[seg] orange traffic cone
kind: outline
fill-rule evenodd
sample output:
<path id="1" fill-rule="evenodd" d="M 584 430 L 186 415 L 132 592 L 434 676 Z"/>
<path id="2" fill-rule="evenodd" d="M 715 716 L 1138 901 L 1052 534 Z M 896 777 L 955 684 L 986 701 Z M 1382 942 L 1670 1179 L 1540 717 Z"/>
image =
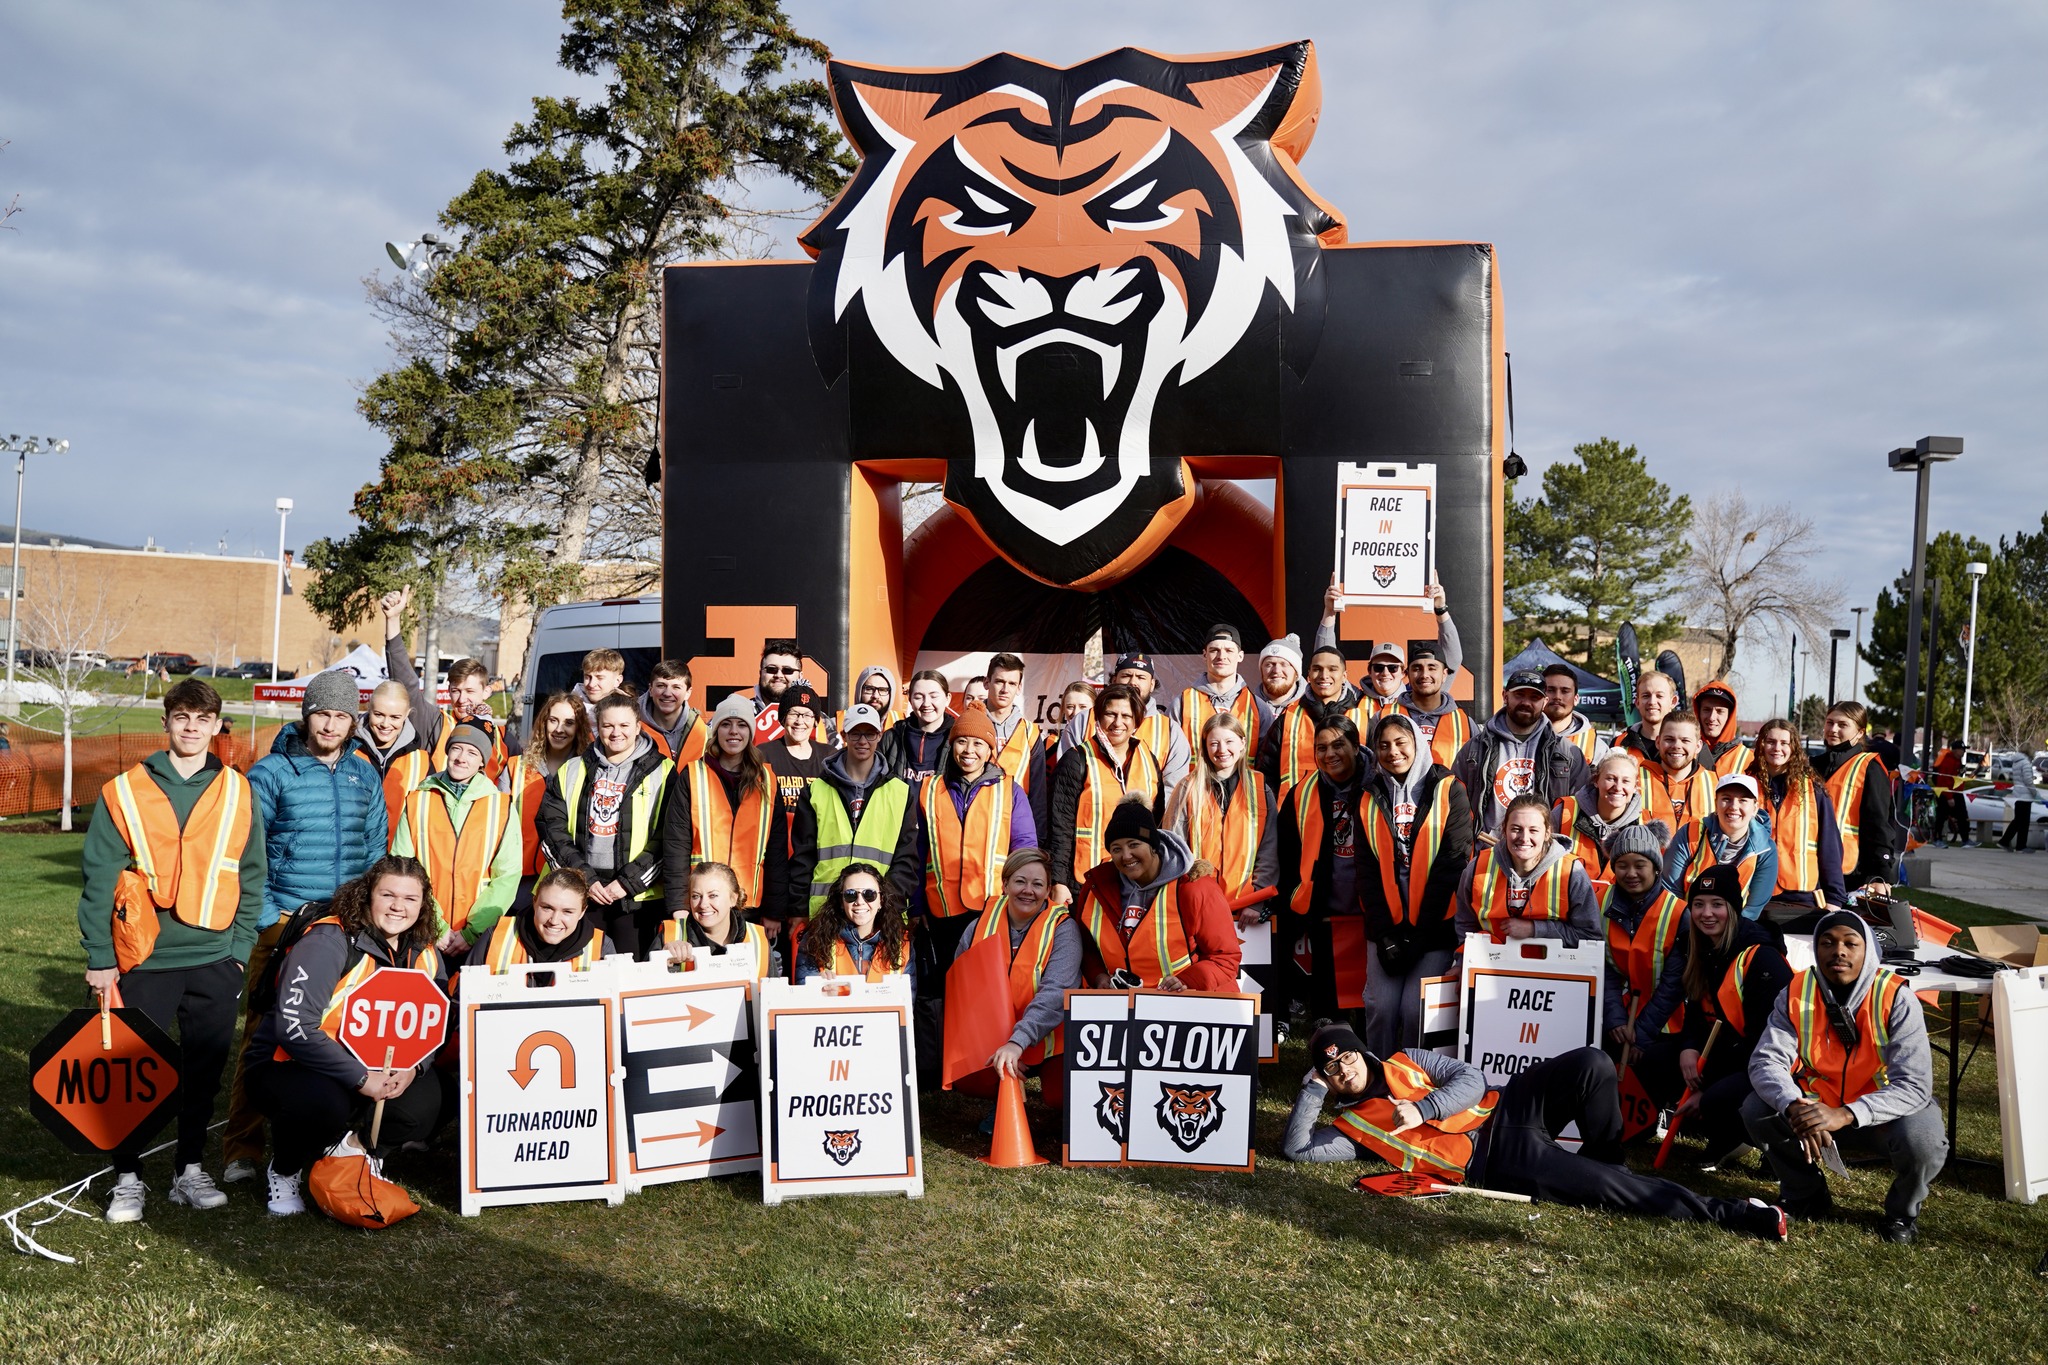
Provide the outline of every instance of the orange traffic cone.
<path id="1" fill-rule="evenodd" d="M 1000 1169 L 1013 1169 L 1048 1164 L 1047 1159 L 1037 1155 L 1026 1119 L 1021 1078 L 1005 1071 L 1000 1076 L 991 1153 L 985 1163 Z"/>

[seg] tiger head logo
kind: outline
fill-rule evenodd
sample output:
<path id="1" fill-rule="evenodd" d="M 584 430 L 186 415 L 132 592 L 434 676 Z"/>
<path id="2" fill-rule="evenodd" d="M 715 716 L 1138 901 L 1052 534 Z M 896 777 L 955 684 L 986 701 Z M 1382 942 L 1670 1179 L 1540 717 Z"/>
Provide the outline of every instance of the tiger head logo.
<path id="1" fill-rule="evenodd" d="M 1126 1142 L 1126 1085 L 1099 1082 L 1100 1096 L 1095 1107 L 1095 1112 L 1098 1124 L 1120 1144 Z"/>
<path id="2" fill-rule="evenodd" d="M 1161 1082 L 1161 1098 L 1156 1108 L 1159 1125 L 1184 1152 L 1193 1153 L 1220 1127 L 1224 1116 L 1224 1107 L 1220 1100 L 1221 1086 L 1174 1085 Z"/>
<path id="3" fill-rule="evenodd" d="M 955 70 L 913 71 L 832 64 L 829 77 L 840 119 L 863 163 L 851 183 L 801 240 L 817 261 L 809 304 L 813 352 L 828 383 L 849 369 L 849 346 L 875 344 L 944 402 L 961 404 L 973 442 L 950 458 L 945 495 L 1014 566 L 1054 586 L 1101 587 L 1142 564 L 1194 503 L 1194 480 L 1177 454 L 1153 451 L 1153 418 L 1166 390 L 1197 378 L 1255 333 L 1305 373 L 1324 307 L 1320 245 L 1344 240 L 1343 219 L 1308 188 L 1295 166 L 1311 141 L 1321 102 L 1312 44 L 1304 41 L 1254 53 L 1179 59 L 1126 48 L 1065 69 L 1003 53 Z"/>
<path id="4" fill-rule="evenodd" d="M 823 1149 L 828 1156 L 842 1167 L 847 1166 L 860 1152 L 862 1147 L 859 1130 L 833 1131 L 827 1130 L 823 1137 Z"/>

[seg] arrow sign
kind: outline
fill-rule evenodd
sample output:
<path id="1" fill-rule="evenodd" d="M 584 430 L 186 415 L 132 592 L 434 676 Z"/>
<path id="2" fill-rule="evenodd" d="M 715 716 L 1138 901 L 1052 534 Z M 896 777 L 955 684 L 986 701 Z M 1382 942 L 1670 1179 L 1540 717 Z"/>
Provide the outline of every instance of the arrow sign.
<path id="1" fill-rule="evenodd" d="M 550 1030 L 543 1030 L 530 1035 L 521 1042 L 515 1056 L 515 1064 L 508 1072 L 522 1090 L 539 1074 L 532 1061 L 534 1053 L 542 1047 L 555 1050 L 559 1063 L 559 1088 L 570 1091 L 576 1087 L 575 1055 L 573 1045 L 560 1033 Z"/>
<path id="2" fill-rule="evenodd" d="M 701 1146 L 707 1146 L 716 1138 L 728 1130 L 700 1118 L 694 1130 L 687 1130 L 657 1137 L 648 1137 L 640 1140 L 644 1143 L 678 1141 L 692 1141 Z"/>
<path id="3" fill-rule="evenodd" d="M 743 1074 L 726 1054 L 714 1052 L 710 1059 L 702 1062 L 651 1068 L 647 1077 L 649 1093 L 656 1094 L 708 1089 L 721 1094 Z"/>

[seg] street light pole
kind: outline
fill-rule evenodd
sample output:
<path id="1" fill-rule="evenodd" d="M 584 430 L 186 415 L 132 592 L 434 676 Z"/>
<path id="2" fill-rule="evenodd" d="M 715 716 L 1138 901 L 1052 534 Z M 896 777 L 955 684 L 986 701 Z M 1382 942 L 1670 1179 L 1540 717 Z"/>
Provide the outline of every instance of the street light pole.
<path id="1" fill-rule="evenodd" d="M 1962 746 L 1966 752 L 1970 747 L 1972 704 L 1974 685 L 1974 659 L 1976 647 L 1979 585 L 1988 571 L 1988 563 L 1973 560 L 1965 565 L 1965 572 L 1970 577 L 1971 591 L 1969 636 L 1966 651 L 1966 680 L 1962 727 Z"/>
<path id="2" fill-rule="evenodd" d="M 1830 628 L 1830 665 L 1827 704 L 1830 709 L 1837 703 L 1838 652 L 1841 641 L 1850 637 L 1850 631 L 1840 628 Z"/>
<path id="3" fill-rule="evenodd" d="M 282 601 L 286 584 L 284 563 L 287 519 L 294 506 L 293 499 L 280 497 L 276 501 L 276 509 L 280 517 L 280 527 L 277 560 L 277 574 L 274 586 L 275 592 L 272 659 L 270 680 L 273 685 L 278 681 L 281 626 Z"/>
<path id="4" fill-rule="evenodd" d="M 1888 456 L 1889 466 L 1895 471 L 1916 473 L 1917 478 L 1907 637 L 1901 704 L 1901 752 L 1906 766 L 1924 767 L 1924 755 L 1918 740 L 1918 697 L 1923 594 L 1925 585 L 1925 557 L 1929 483 L 1932 463 L 1956 458 L 1963 452 L 1963 437 L 1923 437 L 1915 446 L 1892 449 Z"/>
<path id="5" fill-rule="evenodd" d="M 1862 607 L 1851 608 L 1855 621 L 1854 646 L 1852 653 L 1852 677 L 1851 700 L 1861 701 L 1860 682 L 1861 617 L 1868 608 Z"/>
<path id="6" fill-rule="evenodd" d="M 9 607 L 5 690 L 0 699 L 10 714 L 15 714 L 20 702 L 16 686 L 18 603 L 20 591 L 20 564 L 26 457 L 31 454 L 42 453 L 61 454 L 68 450 L 69 440 L 10 434 L 0 444 L 0 449 L 17 455 L 17 493 L 13 543 L 11 577 L 8 596 Z"/>

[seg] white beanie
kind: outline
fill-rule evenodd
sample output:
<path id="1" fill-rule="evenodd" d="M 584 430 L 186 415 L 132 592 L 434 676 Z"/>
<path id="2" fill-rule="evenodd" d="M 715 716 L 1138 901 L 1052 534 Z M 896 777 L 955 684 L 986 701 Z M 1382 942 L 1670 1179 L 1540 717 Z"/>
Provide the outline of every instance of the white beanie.
<path id="1" fill-rule="evenodd" d="M 739 690 L 727 695 L 715 709 L 710 721 L 710 729 L 713 733 L 722 721 L 729 718 L 744 721 L 751 730 L 755 722 L 756 709 L 751 698 L 745 690 Z"/>
<path id="2" fill-rule="evenodd" d="M 1303 662 L 1298 635 L 1291 633 L 1281 637 L 1275 638 L 1263 648 L 1259 656 L 1262 662 L 1268 658 L 1278 658 L 1287 662 L 1299 673 L 1302 668 Z"/>

